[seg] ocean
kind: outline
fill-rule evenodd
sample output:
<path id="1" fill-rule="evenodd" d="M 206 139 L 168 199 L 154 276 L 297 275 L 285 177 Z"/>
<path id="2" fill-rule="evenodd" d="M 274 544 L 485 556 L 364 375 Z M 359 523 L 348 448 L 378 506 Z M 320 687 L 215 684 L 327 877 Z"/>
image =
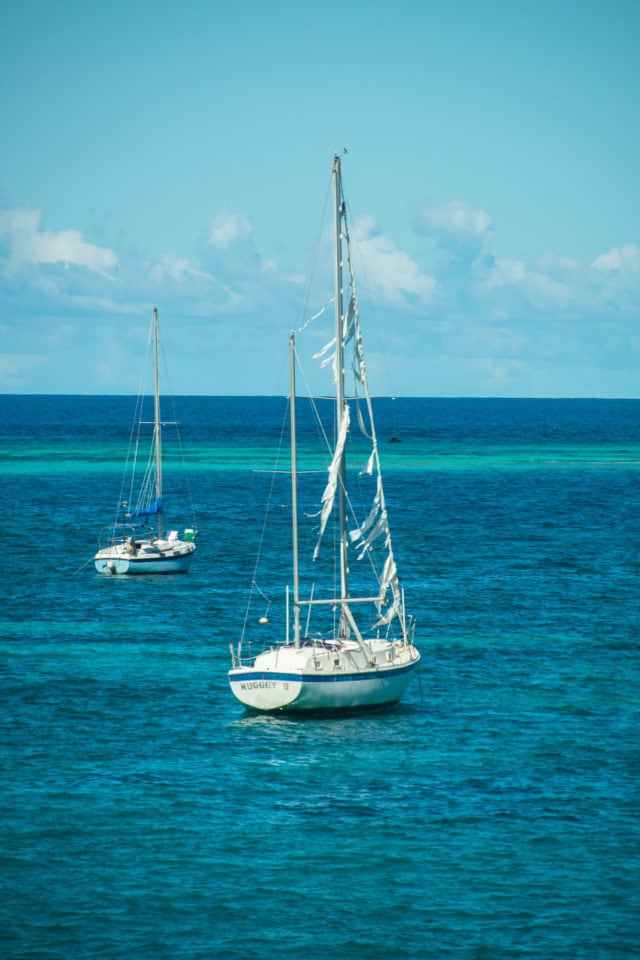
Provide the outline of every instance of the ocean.
<path id="1" fill-rule="evenodd" d="M 234 699 L 228 687 L 229 645 L 239 640 L 285 408 L 284 398 L 177 397 L 175 403 L 188 465 L 188 491 L 198 516 L 198 549 L 188 575 L 101 578 L 91 565 L 101 531 L 114 517 L 134 400 L 128 397 L 2 396 L 0 400 L 0 502 L 5 548 L 1 577 L 0 702 L 0 956 L 5 960 L 260 960 L 620 960 L 640 957 L 640 400 L 376 400 L 394 550 L 423 661 L 401 704 L 379 713 L 326 719 L 251 715 Z M 268 555 L 271 579 L 260 584 L 275 610 L 288 580 L 286 488 L 278 479 L 275 492 L 283 533 Z M 168 518 L 184 492 L 184 474 L 168 459 L 165 504 Z"/>

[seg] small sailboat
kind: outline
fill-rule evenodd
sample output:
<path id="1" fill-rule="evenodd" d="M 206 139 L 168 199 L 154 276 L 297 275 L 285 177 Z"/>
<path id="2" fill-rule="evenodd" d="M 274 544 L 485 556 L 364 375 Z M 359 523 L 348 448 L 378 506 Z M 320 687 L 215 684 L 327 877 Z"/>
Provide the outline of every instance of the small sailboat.
<path id="1" fill-rule="evenodd" d="M 126 479 L 122 487 L 127 499 L 120 498 L 115 521 L 102 531 L 108 541 L 107 546 L 101 546 L 94 558 L 95 569 L 103 575 L 184 573 L 189 569 L 196 547 L 196 526 L 186 527 L 181 537 L 177 530 L 163 531 L 163 461 L 162 428 L 166 426 L 161 417 L 159 379 L 159 349 L 158 310 L 153 309 L 151 346 L 153 351 L 154 389 L 153 394 L 153 422 L 142 419 L 143 395 L 139 398 Z M 143 472 L 137 469 L 141 430 L 144 425 L 153 425 L 152 438 Z M 135 483 L 142 472 L 142 479 L 137 494 Z"/>
<path id="2" fill-rule="evenodd" d="M 334 156 L 332 169 L 334 225 L 335 338 L 316 357 L 327 356 L 332 349 L 335 386 L 334 440 L 327 481 L 318 514 L 314 562 L 321 553 L 330 516 L 335 519 L 338 574 L 324 590 L 314 583 L 303 596 L 300 571 L 299 545 L 296 386 L 297 351 L 294 334 L 290 338 L 290 400 L 292 535 L 293 578 L 291 595 L 288 590 L 285 636 L 272 638 L 258 655 L 245 655 L 246 646 L 252 651 L 252 640 L 246 638 L 247 621 L 240 641 L 231 647 L 231 667 L 228 677 L 232 692 L 243 705 L 257 711 L 334 712 L 384 706 L 399 701 L 421 658 L 414 644 L 415 621 L 407 615 L 394 558 L 364 356 L 342 185 L 340 157 Z M 358 425 L 367 439 L 368 456 L 361 474 L 366 475 L 372 496 L 363 519 L 358 519 L 346 486 L 353 473 L 347 469 L 346 448 L 353 406 L 356 410 Z M 364 592 L 351 589 L 350 555 L 354 552 L 370 569 L 376 585 Z M 347 397 L 345 379 L 348 353 L 355 376 L 354 395 Z M 350 294 L 343 292 L 343 257 L 346 253 Z M 264 630 L 269 620 L 263 615 L 259 629 Z"/>

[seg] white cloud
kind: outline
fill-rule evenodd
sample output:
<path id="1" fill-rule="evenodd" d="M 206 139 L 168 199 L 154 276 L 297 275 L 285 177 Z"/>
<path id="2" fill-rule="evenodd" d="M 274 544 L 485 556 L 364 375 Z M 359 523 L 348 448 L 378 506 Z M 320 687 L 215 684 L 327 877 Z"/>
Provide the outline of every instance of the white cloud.
<path id="1" fill-rule="evenodd" d="M 41 228 L 42 212 L 37 210 L 14 209 L 0 212 L 0 239 L 8 245 L 9 253 L 5 266 L 9 272 L 15 272 L 26 265 L 51 264 L 61 264 L 85 267 L 94 272 L 105 275 L 117 265 L 119 259 L 111 249 L 97 246 L 86 241 L 80 232 L 74 229 L 54 231 Z"/>
<path id="2" fill-rule="evenodd" d="M 452 201 L 448 204 L 426 206 L 416 214 L 415 221 L 417 229 L 421 232 L 431 232 L 446 235 L 450 237 L 465 238 L 472 236 L 478 238 L 485 237 L 492 232 L 493 227 L 491 218 L 488 213 L 482 210 L 475 210 L 461 201 Z"/>
<path id="3" fill-rule="evenodd" d="M 614 247 L 606 253 L 600 255 L 593 261 L 593 267 L 598 271 L 606 272 L 626 270 L 640 272 L 640 247 L 630 243 L 625 245 L 620 248 Z"/>
<path id="4" fill-rule="evenodd" d="M 506 285 L 518 283 L 524 281 L 527 275 L 526 267 L 524 262 L 519 260 L 518 261 L 505 258 L 498 258 L 493 263 L 490 269 L 484 279 L 483 284 L 486 290 L 498 288 Z"/>
<path id="5" fill-rule="evenodd" d="M 490 253 L 490 248 L 493 237 L 493 225 L 489 214 L 482 210 L 476 210 L 458 200 L 445 205 L 425 205 L 416 211 L 413 218 L 413 228 L 418 235 L 426 237 L 431 242 L 431 251 L 434 261 L 433 271 L 438 282 L 438 287 L 445 299 L 457 299 L 468 302 L 468 296 L 476 290 L 478 285 L 493 285 L 513 281 L 519 265 L 505 261 L 495 274 L 494 260 Z M 513 278 L 507 280 L 509 272 Z"/>
<path id="6" fill-rule="evenodd" d="M 490 300 L 493 298 L 493 305 L 504 304 L 502 297 L 503 293 L 520 298 L 522 307 L 527 309 L 533 318 L 539 309 L 565 308 L 573 298 L 574 286 L 574 264 L 568 265 L 562 270 L 557 267 L 552 272 L 539 267 L 528 267 L 524 261 L 504 258 L 497 258 L 490 263 L 477 288 L 478 293 Z"/>
<path id="7" fill-rule="evenodd" d="M 371 289 L 381 292 L 390 303 L 408 305 L 417 302 L 427 303 L 433 296 L 435 285 L 433 277 L 423 272 L 407 253 L 397 248 L 391 239 L 378 232 L 375 222 L 372 217 L 363 217 L 355 221 L 353 233 L 357 241 L 358 252 L 362 259 L 366 275 L 366 282 Z"/>
<path id="8" fill-rule="evenodd" d="M 157 282 L 161 282 L 167 279 L 181 283 L 194 278 L 208 280 L 213 282 L 213 277 L 209 274 L 194 267 L 188 259 L 183 257 L 178 257 L 172 254 L 167 254 L 162 256 L 158 262 L 154 265 L 151 271 L 151 278 Z"/>
<path id="9" fill-rule="evenodd" d="M 238 242 L 246 242 L 251 240 L 253 232 L 253 226 L 251 221 L 246 215 L 223 210 L 216 215 L 211 225 L 209 235 L 209 243 L 214 247 L 225 251 Z"/>
<path id="10" fill-rule="evenodd" d="M 513 311 L 534 321 L 539 317 L 557 316 L 590 317 L 640 310 L 640 287 L 637 280 L 640 270 L 640 248 L 632 244 L 600 254 L 590 265 L 570 258 L 547 255 L 538 262 L 527 263 L 506 258 L 487 258 L 480 282 L 474 291 L 494 307 L 510 304 Z"/>

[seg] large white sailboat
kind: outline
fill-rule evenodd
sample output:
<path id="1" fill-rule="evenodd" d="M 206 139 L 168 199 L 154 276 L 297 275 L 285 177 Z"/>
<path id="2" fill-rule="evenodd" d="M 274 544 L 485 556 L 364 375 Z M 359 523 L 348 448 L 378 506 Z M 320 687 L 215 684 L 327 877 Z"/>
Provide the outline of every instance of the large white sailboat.
<path id="1" fill-rule="evenodd" d="M 232 692 L 243 705 L 257 711 L 283 711 L 332 712 L 384 706 L 399 701 L 421 658 L 414 644 L 414 620 L 407 615 L 394 558 L 362 342 L 339 157 L 333 157 L 335 338 L 318 356 L 326 356 L 335 348 L 333 363 L 335 386 L 335 442 L 319 513 L 319 526 L 313 560 L 319 556 L 330 516 L 336 516 L 337 577 L 324 590 L 315 583 L 303 594 L 300 577 L 296 403 L 297 350 L 293 334 L 290 339 L 290 403 L 293 584 L 291 594 L 288 589 L 285 636 L 270 638 L 264 650 L 255 656 L 246 654 L 253 641 L 246 636 L 247 624 L 239 642 L 231 647 L 232 664 L 228 676 Z M 350 428 L 352 405 L 356 409 L 358 425 L 369 441 L 368 456 L 362 472 L 369 476 L 373 491 L 364 519 L 357 519 L 347 488 L 346 444 Z M 350 555 L 355 551 L 359 562 L 370 565 L 375 585 L 367 592 L 353 591 L 350 586 Z M 347 396 L 345 378 L 348 355 L 355 383 L 353 396 Z M 348 296 L 343 289 L 344 262 L 348 268 Z M 268 623 L 266 615 L 257 629 L 266 630 Z"/>
<path id="2" fill-rule="evenodd" d="M 127 499 L 120 499 L 115 520 L 102 533 L 109 542 L 100 548 L 94 558 L 95 570 L 105 575 L 183 573 L 189 569 L 196 547 L 196 526 L 186 527 L 181 537 L 178 530 L 163 531 L 163 462 L 162 429 L 165 424 L 161 417 L 159 375 L 159 345 L 158 312 L 154 308 L 152 321 L 151 338 L 154 378 L 152 435 L 143 469 L 138 471 L 140 443 L 140 428 L 147 423 L 142 416 L 143 396 L 139 398 L 135 427 L 132 437 L 132 449 L 125 480 L 129 489 L 123 488 Z M 142 478 L 136 493 L 136 482 L 141 473 Z"/>

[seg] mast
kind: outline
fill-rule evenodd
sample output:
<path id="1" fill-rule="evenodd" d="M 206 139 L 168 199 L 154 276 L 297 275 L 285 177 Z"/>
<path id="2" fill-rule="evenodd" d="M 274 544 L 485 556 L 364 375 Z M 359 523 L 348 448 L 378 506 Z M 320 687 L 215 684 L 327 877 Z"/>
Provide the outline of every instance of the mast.
<path id="1" fill-rule="evenodd" d="M 154 307 L 153 314 L 154 361 L 154 435 L 156 470 L 156 500 L 159 501 L 162 497 L 162 452 L 159 385 L 159 363 L 158 310 Z M 162 535 L 162 509 L 157 514 L 157 532 L 159 539 Z"/>
<path id="2" fill-rule="evenodd" d="M 296 425 L 296 398 L 295 375 L 295 338 L 293 332 L 289 339 L 290 351 L 290 414 L 291 470 L 292 528 L 293 582 L 294 643 L 295 647 L 300 647 L 299 565 L 298 542 L 297 476 L 297 448 Z"/>
<path id="3" fill-rule="evenodd" d="M 345 413 L 344 376 L 344 329 L 342 263 L 342 228 L 343 206 L 340 157 L 336 154 L 333 159 L 334 223 L 335 279 L 336 386 L 336 430 L 339 437 Z M 338 471 L 339 546 L 340 558 L 341 600 L 348 599 L 348 582 L 346 486 L 346 472 L 345 457 L 343 453 Z M 346 637 L 349 633 L 348 623 L 341 606 L 341 625 Z"/>

